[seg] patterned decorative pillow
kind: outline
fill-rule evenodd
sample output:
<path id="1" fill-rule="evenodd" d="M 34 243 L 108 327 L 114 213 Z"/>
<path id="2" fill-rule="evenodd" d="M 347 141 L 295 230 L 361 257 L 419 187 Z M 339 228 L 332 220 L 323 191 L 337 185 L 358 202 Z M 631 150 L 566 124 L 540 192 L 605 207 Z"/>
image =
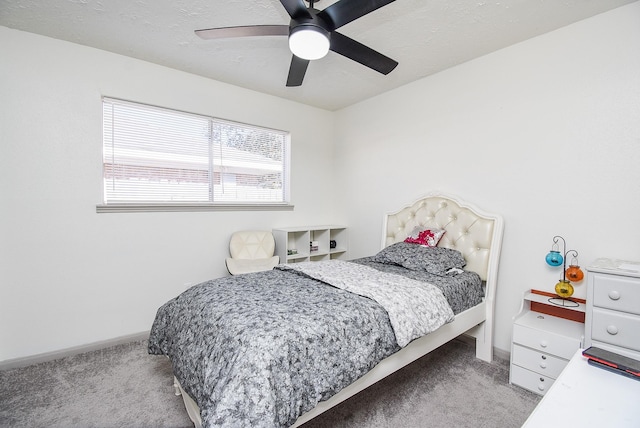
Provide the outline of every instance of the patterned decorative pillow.
<path id="1" fill-rule="evenodd" d="M 463 255 L 458 251 L 453 249 L 438 247 L 431 247 L 412 244 L 405 242 L 398 242 L 385 248 L 372 257 L 372 261 L 380 263 L 400 265 L 410 270 L 423 271 L 441 276 L 446 274 L 452 268 L 462 269 L 466 264 Z"/>
<path id="2" fill-rule="evenodd" d="M 403 241 L 407 243 L 425 245 L 431 247 L 436 247 L 438 243 L 446 231 L 443 229 L 438 229 L 426 228 L 423 226 L 416 226 L 412 231 L 410 235 Z"/>

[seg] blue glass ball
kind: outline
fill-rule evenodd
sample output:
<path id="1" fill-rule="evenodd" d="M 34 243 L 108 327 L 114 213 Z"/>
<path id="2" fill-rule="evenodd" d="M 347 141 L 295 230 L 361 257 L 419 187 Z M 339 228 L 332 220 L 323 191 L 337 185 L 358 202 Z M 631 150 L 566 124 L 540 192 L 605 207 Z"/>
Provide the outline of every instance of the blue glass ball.
<path id="1" fill-rule="evenodd" d="M 545 261 L 551 266 L 558 266 L 562 265 L 563 261 L 563 256 L 557 251 L 550 251 L 546 256 Z"/>

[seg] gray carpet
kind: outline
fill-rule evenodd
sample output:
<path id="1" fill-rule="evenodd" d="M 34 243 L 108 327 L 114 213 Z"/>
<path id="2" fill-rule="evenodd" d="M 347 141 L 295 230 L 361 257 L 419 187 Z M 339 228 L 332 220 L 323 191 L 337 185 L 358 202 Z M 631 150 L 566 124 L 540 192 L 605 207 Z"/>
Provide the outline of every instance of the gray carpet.
<path id="1" fill-rule="evenodd" d="M 173 394 L 171 367 L 167 358 L 147 355 L 145 342 L 141 341 L 22 368 L 0 371 L 0 427 L 105 427 L 192 427 L 180 398 Z M 368 427 L 375 428 L 398 427 L 448 427 L 501 428 L 520 427 L 539 400 L 538 396 L 508 384 L 508 361 L 498 360 L 491 364 L 475 359 L 473 346 L 458 340 L 451 342 L 304 425 L 305 428 L 333 427 Z"/>

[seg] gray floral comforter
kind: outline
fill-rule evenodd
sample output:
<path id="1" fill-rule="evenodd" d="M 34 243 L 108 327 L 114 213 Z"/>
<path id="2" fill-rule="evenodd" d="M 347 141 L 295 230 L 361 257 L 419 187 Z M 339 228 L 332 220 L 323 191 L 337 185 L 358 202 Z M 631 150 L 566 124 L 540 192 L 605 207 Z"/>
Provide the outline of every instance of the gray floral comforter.
<path id="1" fill-rule="evenodd" d="M 299 416 L 361 377 L 383 359 L 400 349 L 387 311 L 373 299 L 332 286 L 312 278 L 306 273 L 281 267 L 271 271 L 221 278 L 194 286 L 159 308 L 150 334 L 149 353 L 166 355 L 171 359 L 174 375 L 200 408 L 204 427 L 286 427 L 294 423 Z"/>
<path id="2" fill-rule="evenodd" d="M 398 345 L 403 348 L 413 340 L 431 332 L 448 322 L 452 321 L 454 317 L 453 311 L 440 289 L 431 284 L 422 282 L 401 276 L 384 272 L 362 265 L 336 260 L 298 263 L 288 265 L 281 265 L 280 269 L 289 269 L 303 273 L 312 278 L 353 293 L 373 299 L 385 309 L 389 317 Z"/>

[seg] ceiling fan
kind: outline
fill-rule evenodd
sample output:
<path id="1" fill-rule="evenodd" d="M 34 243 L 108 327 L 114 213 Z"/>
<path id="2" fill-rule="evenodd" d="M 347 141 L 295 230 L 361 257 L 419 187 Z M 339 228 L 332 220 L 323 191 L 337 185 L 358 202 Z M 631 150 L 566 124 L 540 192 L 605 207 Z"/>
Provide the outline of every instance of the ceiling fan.
<path id="1" fill-rule="evenodd" d="M 320 11 L 313 7 L 320 0 L 307 0 L 309 7 L 305 6 L 303 0 L 279 0 L 291 17 L 290 25 L 266 25 L 238 26 L 196 30 L 195 34 L 204 39 L 228 38 L 258 36 L 288 36 L 290 48 L 293 54 L 286 83 L 288 87 L 301 86 L 310 61 L 321 58 L 331 50 L 387 76 L 398 64 L 396 61 L 336 31 L 339 28 L 396 0 L 341 0 Z"/>

